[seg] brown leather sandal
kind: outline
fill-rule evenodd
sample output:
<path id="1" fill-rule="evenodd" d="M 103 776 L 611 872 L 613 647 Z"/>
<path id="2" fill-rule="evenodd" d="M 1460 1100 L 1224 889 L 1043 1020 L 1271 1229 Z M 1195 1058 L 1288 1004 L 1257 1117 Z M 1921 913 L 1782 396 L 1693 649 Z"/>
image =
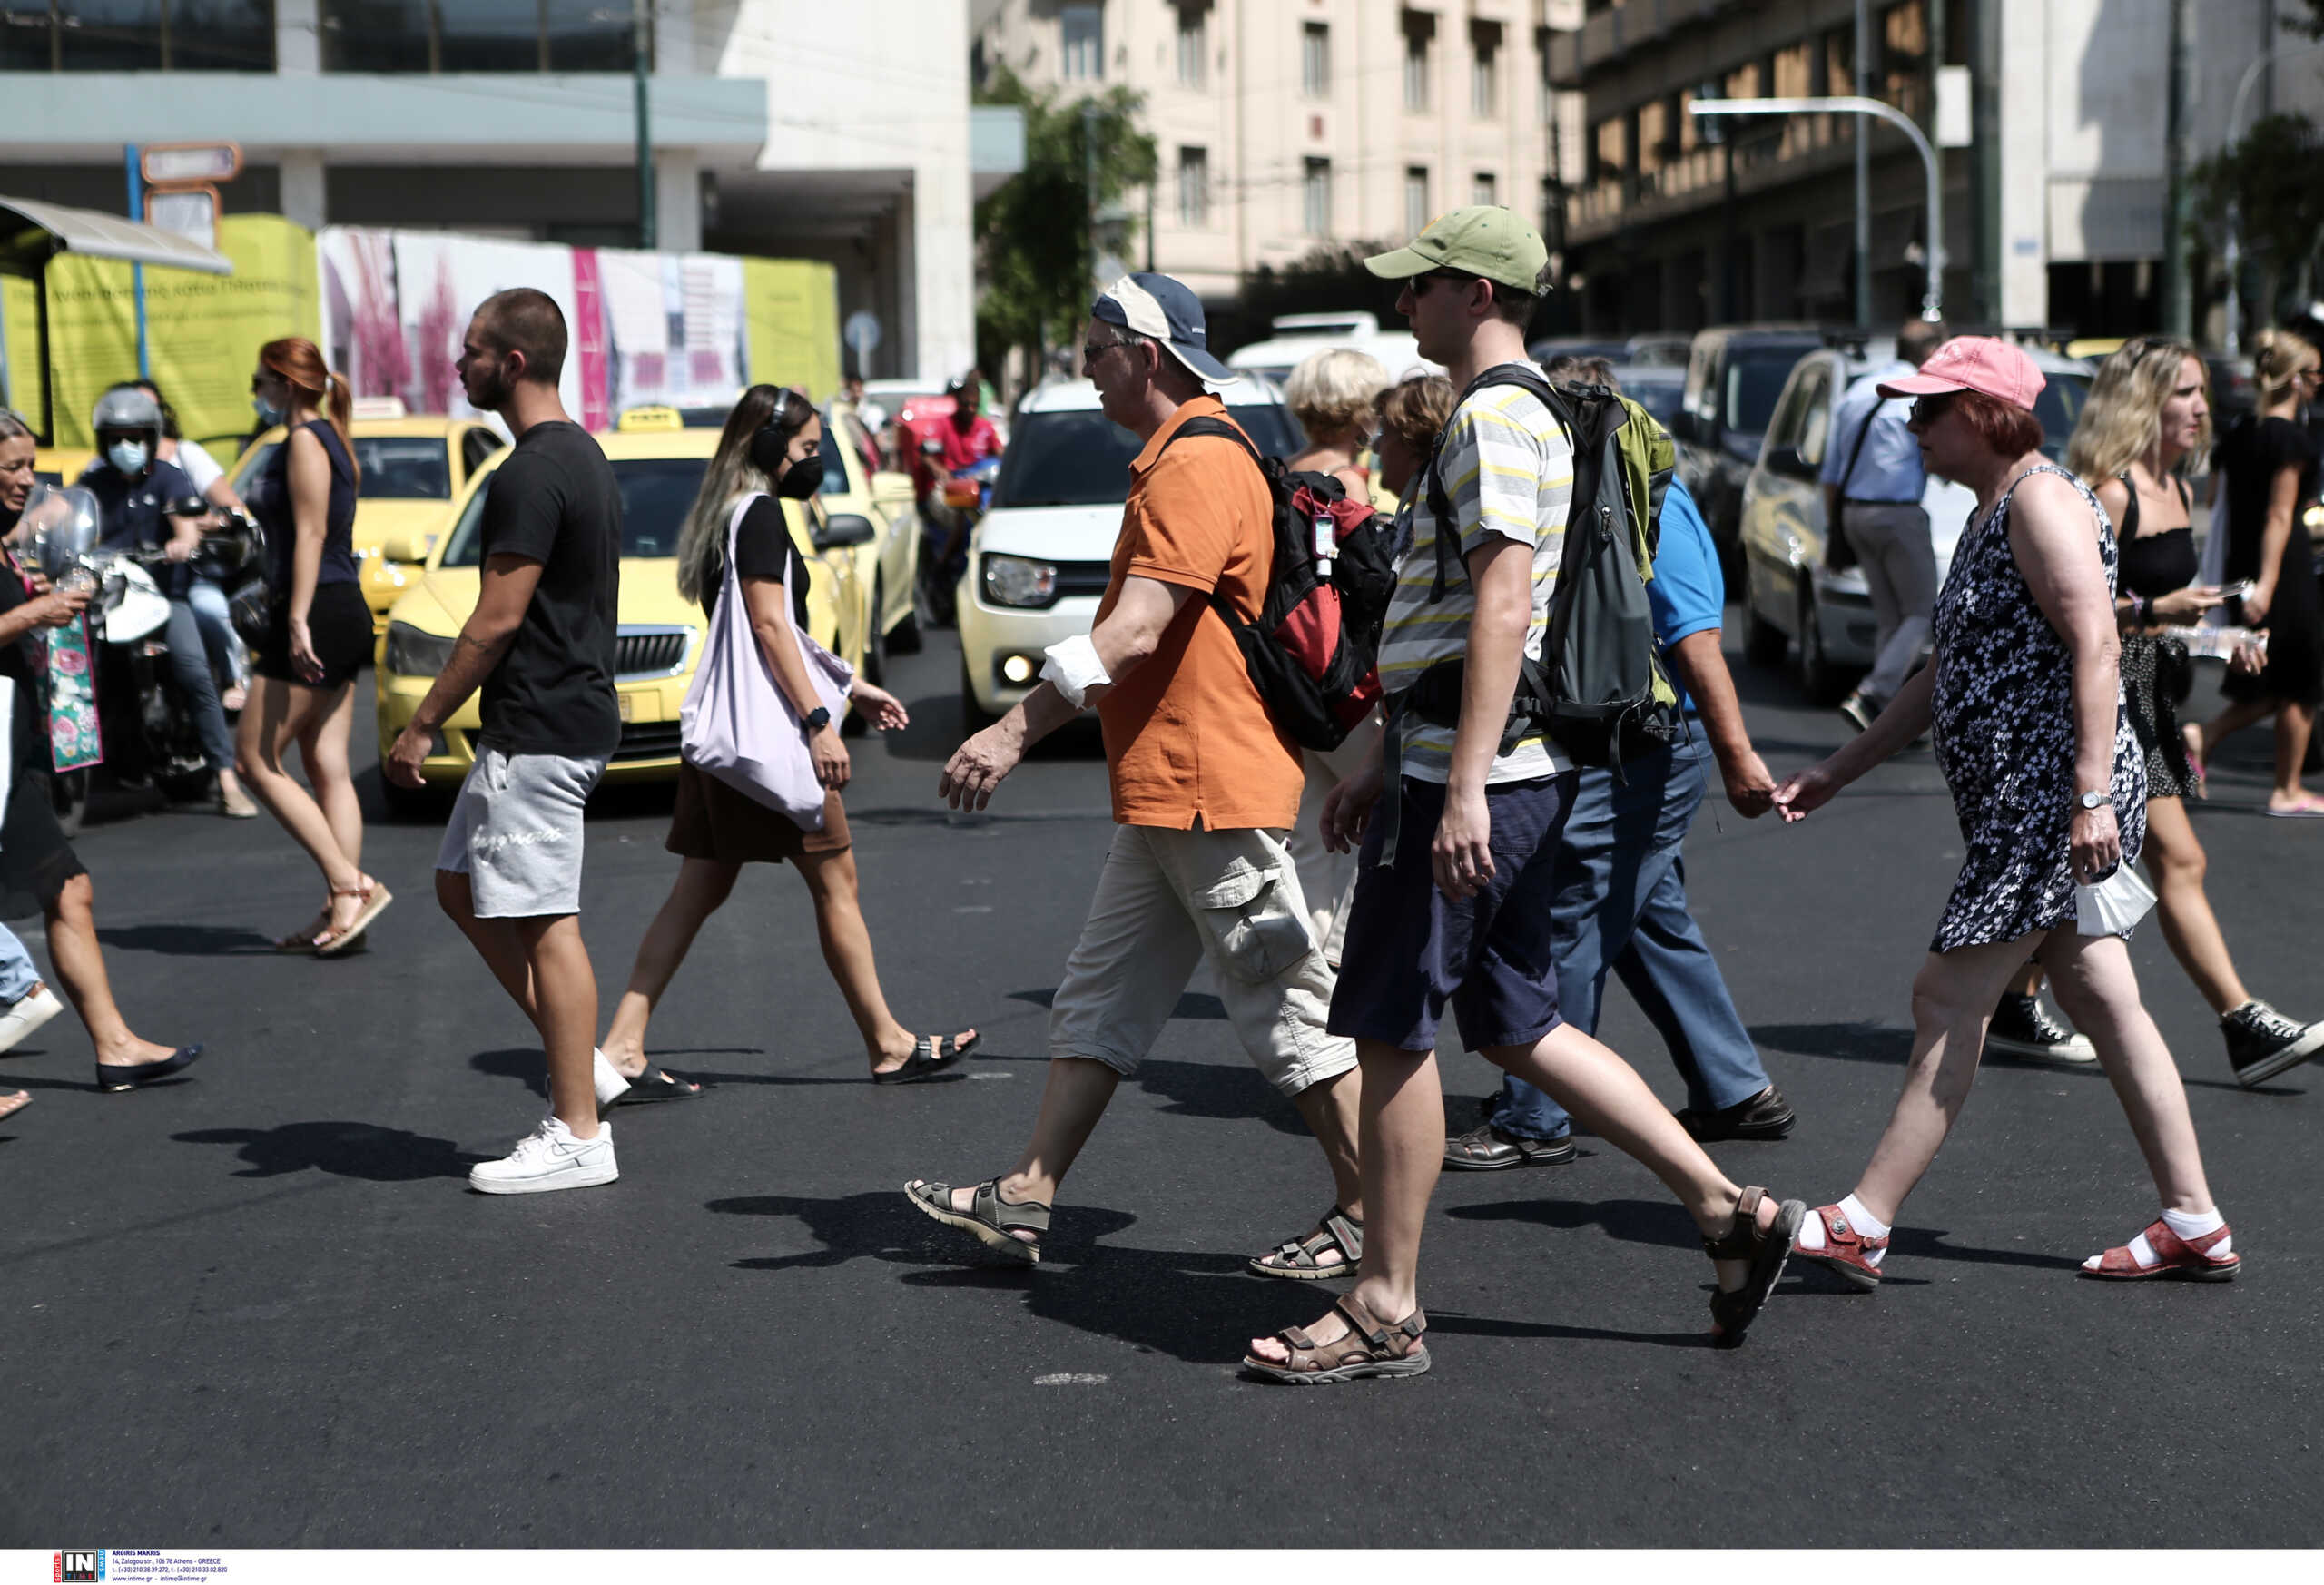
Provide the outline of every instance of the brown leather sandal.
<path id="1" fill-rule="evenodd" d="M 1349 1216 L 1335 1204 L 1319 1221 L 1316 1230 L 1302 1238 L 1289 1240 L 1266 1254 L 1246 1261 L 1246 1268 L 1256 1275 L 1300 1280 L 1314 1280 L 1354 1275 L 1362 1260 L 1364 1223 Z M 1321 1264 L 1321 1256 L 1336 1251 L 1342 1259 L 1330 1265 Z"/>
<path id="2" fill-rule="evenodd" d="M 1275 1334 L 1290 1351 L 1287 1365 L 1246 1354 L 1243 1366 L 1269 1380 L 1292 1384 L 1324 1384 L 1370 1378 L 1409 1377 L 1425 1373 L 1433 1363 L 1422 1339 L 1428 1323 L 1419 1306 L 1401 1321 L 1384 1325 L 1353 1294 L 1340 1297 L 1333 1306 L 1348 1324 L 1350 1330 L 1341 1340 L 1319 1344 L 1304 1328 L 1289 1327 Z"/>
<path id="3" fill-rule="evenodd" d="M 1781 1201 L 1770 1226 L 1762 1230 L 1757 1224 L 1758 1207 L 1768 1196 L 1764 1187 L 1751 1186 L 1742 1189 L 1728 1231 L 1718 1237 L 1703 1236 L 1703 1247 L 1713 1260 L 1746 1260 L 1752 1263 L 1742 1285 L 1735 1290 L 1715 1290 L 1710 1299 L 1715 1340 L 1720 1347 L 1738 1347 L 1781 1275 L 1807 1209 L 1803 1200 Z"/>

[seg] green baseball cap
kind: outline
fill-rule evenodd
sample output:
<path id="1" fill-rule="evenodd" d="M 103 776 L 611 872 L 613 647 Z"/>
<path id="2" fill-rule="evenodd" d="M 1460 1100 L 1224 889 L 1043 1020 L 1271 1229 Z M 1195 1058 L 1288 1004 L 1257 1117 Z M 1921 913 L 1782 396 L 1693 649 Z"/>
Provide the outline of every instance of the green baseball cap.
<path id="1" fill-rule="evenodd" d="M 1480 205 L 1453 210 L 1436 218 L 1405 247 L 1364 260 L 1365 269 L 1380 278 L 1403 280 L 1443 268 L 1461 271 L 1530 294 L 1543 290 L 1541 276 L 1548 261 L 1547 250 L 1537 231 L 1513 212 L 1502 206 Z"/>

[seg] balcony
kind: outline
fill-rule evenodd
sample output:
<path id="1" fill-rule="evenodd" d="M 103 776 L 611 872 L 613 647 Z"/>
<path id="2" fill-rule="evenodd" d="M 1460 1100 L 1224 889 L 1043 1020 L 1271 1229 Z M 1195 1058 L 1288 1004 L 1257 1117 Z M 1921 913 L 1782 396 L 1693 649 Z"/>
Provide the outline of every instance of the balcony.
<path id="1" fill-rule="evenodd" d="M 1579 31 L 1551 34 L 1549 70 L 1553 85 L 1577 88 L 1591 72 L 1622 58 L 1631 50 L 1663 40 L 1677 30 L 1705 20 L 1730 4 L 1732 0 L 1630 0 L 1588 18 Z"/>

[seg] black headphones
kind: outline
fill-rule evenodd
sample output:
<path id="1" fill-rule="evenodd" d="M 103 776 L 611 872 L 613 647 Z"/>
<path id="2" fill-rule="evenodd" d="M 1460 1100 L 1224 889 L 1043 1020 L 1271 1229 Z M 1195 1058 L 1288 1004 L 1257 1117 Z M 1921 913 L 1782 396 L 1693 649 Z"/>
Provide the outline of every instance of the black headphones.
<path id="1" fill-rule="evenodd" d="M 778 387 L 775 403 L 765 424 L 753 436 L 748 452 L 753 465 L 771 480 L 780 472 L 785 461 L 790 438 L 805 423 L 805 415 L 792 417 L 795 406 L 805 407 L 809 405 L 788 387 Z"/>

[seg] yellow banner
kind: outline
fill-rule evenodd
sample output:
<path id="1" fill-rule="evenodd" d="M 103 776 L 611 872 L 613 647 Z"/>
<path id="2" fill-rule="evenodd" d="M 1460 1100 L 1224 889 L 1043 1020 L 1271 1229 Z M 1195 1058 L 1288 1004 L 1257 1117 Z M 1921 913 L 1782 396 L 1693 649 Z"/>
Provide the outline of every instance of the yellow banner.
<path id="1" fill-rule="evenodd" d="M 835 266 L 819 261 L 745 258 L 743 263 L 750 377 L 755 382 L 797 387 L 819 403 L 836 394 L 840 379 L 840 343 Z"/>
<path id="2" fill-rule="evenodd" d="M 38 339 L 38 285 L 30 278 L 11 275 L 0 278 L 0 403 L 26 418 L 37 431 L 42 422 L 44 381 Z"/>
<path id="3" fill-rule="evenodd" d="M 221 218 L 217 248 L 235 262 L 234 273 L 223 277 L 151 266 L 143 271 L 151 376 L 170 400 L 185 435 L 201 441 L 247 436 L 254 425 L 248 388 L 258 349 L 270 340 L 294 335 L 319 340 L 321 332 L 313 234 L 280 216 L 251 214 Z M 53 259 L 46 272 L 50 320 L 49 371 L 55 391 L 54 445 L 81 448 L 94 444 L 89 418 L 97 396 L 111 384 L 138 376 L 136 314 L 130 264 L 64 253 Z M 28 321 L 20 339 L 13 296 L 5 328 L 14 368 L 34 343 Z M 228 463 L 236 448 L 231 442 L 212 454 Z M 35 407 L 25 415 L 39 423 Z"/>

